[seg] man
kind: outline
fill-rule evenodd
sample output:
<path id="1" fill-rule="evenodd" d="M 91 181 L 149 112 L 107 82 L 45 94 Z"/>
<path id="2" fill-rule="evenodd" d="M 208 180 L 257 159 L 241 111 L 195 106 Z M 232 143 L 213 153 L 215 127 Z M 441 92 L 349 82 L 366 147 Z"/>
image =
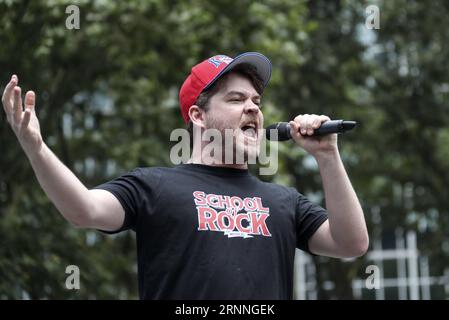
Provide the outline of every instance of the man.
<path id="1" fill-rule="evenodd" d="M 261 181 L 248 172 L 247 161 L 251 154 L 257 154 L 263 126 L 263 114 L 260 108 L 261 95 L 271 76 L 271 64 L 266 57 L 258 53 L 245 53 L 233 59 L 223 55 L 210 58 L 195 66 L 180 90 L 180 104 L 183 118 L 193 132 L 193 152 L 189 163 L 169 168 L 138 168 L 112 181 L 89 190 L 60 162 L 43 141 L 35 111 L 35 94 L 30 90 L 25 97 L 25 107 L 22 111 L 21 90 L 14 74 L 4 90 L 2 101 L 8 120 L 29 160 L 41 186 L 64 217 L 76 227 L 94 228 L 110 233 L 133 229 L 137 237 L 139 293 L 142 299 L 291 299 L 293 292 L 293 264 L 296 247 L 314 254 L 335 257 L 355 257 L 364 254 L 368 247 L 368 236 L 362 210 L 340 159 L 336 133 L 319 138 L 311 137 L 313 131 L 330 118 L 316 115 L 300 115 L 290 122 L 292 136 L 296 143 L 314 156 L 319 166 L 325 193 L 327 211 L 308 200 L 294 189 Z M 232 129 L 233 148 L 226 148 L 224 153 L 207 153 L 202 135 L 210 128 L 222 132 Z M 235 155 L 239 151 L 244 153 L 244 162 L 239 164 Z"/>

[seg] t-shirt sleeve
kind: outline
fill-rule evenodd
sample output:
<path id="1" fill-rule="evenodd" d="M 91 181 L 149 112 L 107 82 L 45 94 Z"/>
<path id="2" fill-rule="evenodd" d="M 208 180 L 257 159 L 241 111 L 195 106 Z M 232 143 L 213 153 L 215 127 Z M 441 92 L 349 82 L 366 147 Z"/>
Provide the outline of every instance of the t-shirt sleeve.
<path id="1" fill-rule="evenodd" d="M 308 242 L 309 240 L 321 225 L 328 219 L 327 212 L 325 209 L 309 200 L 303 195 L 299 193 L 295 189 L 296 197 L 296 214 L 297 248 L 312 254 L 309 249 Z"/>
<path id="2" fill-rule="evenodd" d="M 157 189 L 157 184 L 159 180 L 159 175 L 155 174 L 154 171 L 149 168 L 137 168 L 115 179 L 97 186 L 93 189 L 100 189 L 108 191 L 116 197 L 122 206 L 125 212 L 125 216 L 123 224 L 118 230 L 110 231 L 98 230 L 108 234 L 113 234 L 130 229 L 135 230 L 140 216 L 144 213 L 149 213 L 155 200 Z"/>

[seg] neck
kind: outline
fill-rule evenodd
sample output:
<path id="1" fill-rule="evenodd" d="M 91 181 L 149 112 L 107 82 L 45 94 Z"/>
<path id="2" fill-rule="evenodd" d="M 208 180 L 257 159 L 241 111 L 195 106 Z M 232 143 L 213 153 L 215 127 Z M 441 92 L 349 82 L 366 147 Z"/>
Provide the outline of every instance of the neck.
<path id="1" fill-rule="evenodd" d="M 194 145 L 191 158 L 186 163 L 199 164 L 220 167 L 232 168 L 241 169 L 249 169 L 246 161 L 242 164 L 236 164 L 235 157 L 233 157 L 233 163 L 226 163 L 224 153 L 220 158 L 214 154 L 212 157 L 208 149 L 203 147 L 199 148 Z"/>

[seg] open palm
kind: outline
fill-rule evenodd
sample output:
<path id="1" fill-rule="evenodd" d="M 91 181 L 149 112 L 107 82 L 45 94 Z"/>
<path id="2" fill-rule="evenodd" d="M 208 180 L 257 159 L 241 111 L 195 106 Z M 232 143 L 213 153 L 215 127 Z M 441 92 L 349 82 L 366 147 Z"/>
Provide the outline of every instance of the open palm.
<path id="1" fill-rule="evenodd" d="M 28 91 L 25 96 L 25 104 L 23 108 L 21 88 L 17 86 L 18 82 L 17 76 L 13 75 L 10 81 L 5 88 L 2 98 L 2 103 L 7 116 L 7 118 L 22 147 L 27 154 L 37 152 L 39 151 L 42 145 L 42 139 L 39 122 L 35 110 L 35 93 L 32 91 Z"/>

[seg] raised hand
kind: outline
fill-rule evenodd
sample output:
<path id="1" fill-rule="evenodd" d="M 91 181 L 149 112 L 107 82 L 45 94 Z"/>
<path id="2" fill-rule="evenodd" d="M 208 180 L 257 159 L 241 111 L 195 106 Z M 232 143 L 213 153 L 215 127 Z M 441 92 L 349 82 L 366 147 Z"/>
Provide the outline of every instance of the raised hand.
<path id="1" fill-rule="evenodd" d="M 35 93 L 32 91 L 28 91 L 25 96 L 25 104 L 23 107 L 21 89 L 18 85 L 18 77 L 14 74 L 5 88 L 2 97 L 2 103 L 7 116 L 7 120 L 11 126 L 26 154 L 30 157 L 39 152 L 43 142 L 38 119 L 35 112 Z"/>

